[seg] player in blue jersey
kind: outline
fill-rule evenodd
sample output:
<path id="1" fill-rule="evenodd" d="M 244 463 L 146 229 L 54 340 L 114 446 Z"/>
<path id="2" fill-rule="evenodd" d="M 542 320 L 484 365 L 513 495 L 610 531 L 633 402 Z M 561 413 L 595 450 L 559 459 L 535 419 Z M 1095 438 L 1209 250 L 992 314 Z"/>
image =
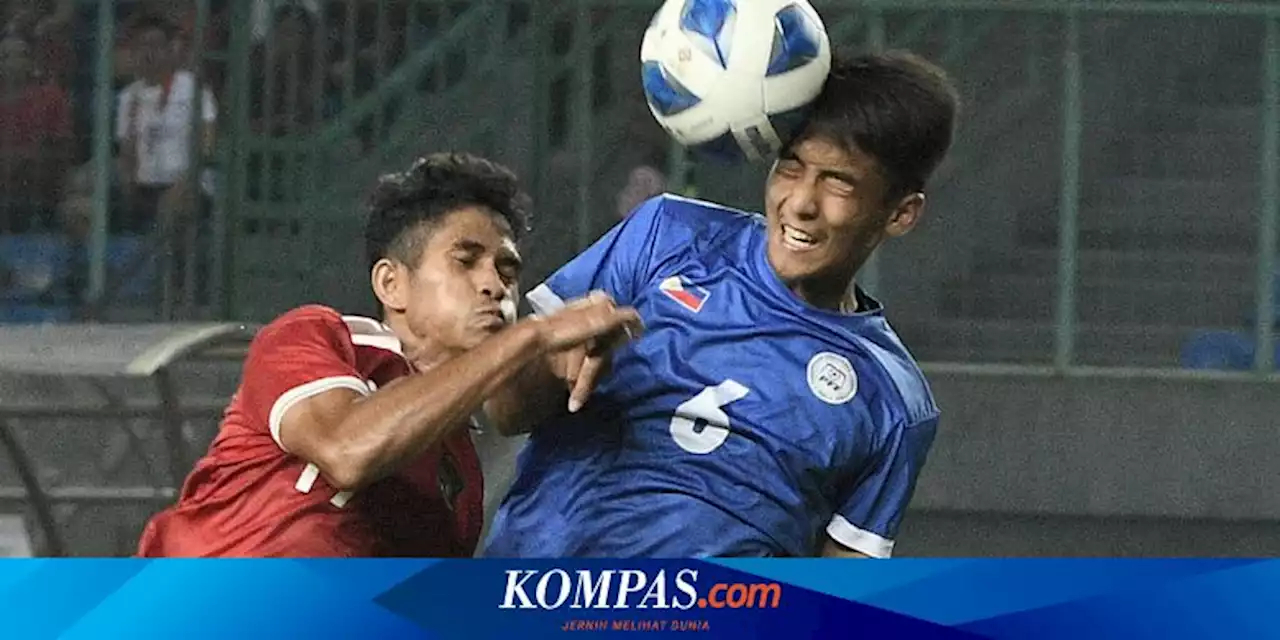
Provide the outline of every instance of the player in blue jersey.
<path id="1" fill-rule="evenodd" d="M 492 419 L 506 431 L 538 421 L 519 462 L 518 477 L 495 519 L 486 553 L 492 556 L 887 556 L 935 433 L 939 413 L 922 373 L 886 321 L 880 304 L 852 284 L 858 270 L 883 241 L 909 233 L 922 216 L 926 181 L 950 148 L 958 99 L 944 72 L 914 55 L 892 54 L 837 61 L 802 133 L 783 151 L 767 178 L 763 218 L 704 202 L 666 195 L 649 201 L 527 296 L 534 308 L 544 316 L 597 289 L 640 311 L 647 334 L 613 353 L 612 368 L 577 412 L 533 407 L 531 403 L 590 379 L 600 361 L 596 354 L 523 377 L 523 402 L 490 406 Z"/>

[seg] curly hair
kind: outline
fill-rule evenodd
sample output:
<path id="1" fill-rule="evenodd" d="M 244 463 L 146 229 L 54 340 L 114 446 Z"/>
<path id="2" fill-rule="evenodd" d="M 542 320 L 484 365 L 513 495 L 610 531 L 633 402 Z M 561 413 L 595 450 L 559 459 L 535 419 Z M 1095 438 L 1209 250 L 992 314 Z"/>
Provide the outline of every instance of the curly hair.
<path id="1" fill-rule="evenodd" d="M 370 197 L 365 232 L 366 250 L 370 268 L 383 258 L 391 258 L 411 266 L 418 262 L 427 234 L 418 232 L 429 229 L 450 213 L 464 207 L 475 206 L 488 209 L 504 220 L 517 240 L 526 233 L 530 201 L 513 172 L 501 165 L 480 157 L 459 153 L 437 153 L 420 158 L 406 171 L 382 176 Z"/>

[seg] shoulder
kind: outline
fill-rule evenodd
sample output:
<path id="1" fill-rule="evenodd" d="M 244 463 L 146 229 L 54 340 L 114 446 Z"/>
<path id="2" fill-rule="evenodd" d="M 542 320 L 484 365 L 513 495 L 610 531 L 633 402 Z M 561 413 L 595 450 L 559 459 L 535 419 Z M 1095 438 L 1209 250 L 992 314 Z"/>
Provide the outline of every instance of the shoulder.
<path id="1" fill-rule="evenodd" d="M 876 330 L 863 333 L 860 342 L 862 354 L 859 371 L 879 392 L 880 400 L 893 414 L 894 421 L 906 427 L 936 421 L 940 412 L 923 371 L 892 329 L 882 321 Z"/>
<path id="2" fill-rule="evenodd" d="M 635 233 L 643 233 L 656 251 L 668 254 L 696 254 L 705 256 L 715 253 L 718 248 L 759 231 L 763 225 L 761 216 L 714 203 L 670 194 L 665 194 L 647 201 L 635 210 L 631 223 L 637 226 Z"/>
<path id="3" fill-rule="evenodd" d="M 750 213 L 715 203 L 671 194 L 663 194 L 645 202 L 637 211 L 637 215 L 644 211 L 670 230 L 682 230 L 701 235 L 732 231 L 759 226 L 762 218 L 757 214 Z"/>
<path id="4" fill-rule="evenodd" d="M 121 89 L 119 94 L 121 98 L 132 98 L 141 92 L 145 86 L 142 80 L 135 80 L 127 85 L 122 89 Z"/>
<path id="5" fill-rule="evenodd" d="M 337 347 L 352 346 L 351 331 L 343 317 L 338 311 L 324 305 L 306 305 L 291 310 L 283 314 L 262 328 L 254 340 L 255 346 L 274 346 L 284 344 L 305 344 L 324 343 Z"/>
<path id="6" fill-rule="evenodd" d="M 263 331 L 277 331 L 286 327 L 296 328 L 312 326 L 322 326 L 331 327 L 335 326 L 346 327 L 343 315 L 333 308 L 322 305 L 305 305 L 290 310 L 282 314 L 264 327 Z"/>

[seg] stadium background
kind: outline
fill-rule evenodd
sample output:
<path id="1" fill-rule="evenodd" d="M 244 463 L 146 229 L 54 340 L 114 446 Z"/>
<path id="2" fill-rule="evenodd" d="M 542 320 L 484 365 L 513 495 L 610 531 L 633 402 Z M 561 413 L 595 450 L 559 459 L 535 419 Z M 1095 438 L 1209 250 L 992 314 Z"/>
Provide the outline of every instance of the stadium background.
<path id="1" fill-rule="evenodd" d="M 237 376 L 238 323 L 261 322 L 296 304 L 316 301 L 367 314 L 370 302 L 360 246 L 361 197 L 378 175 L 430 150 L 456 149 L 486 154 L 517 169 L 537 196 L 535 231 L 526 248 L 532 284 L 618 220 L 620 206 L 661 187 L 756 209 L 763 170 L 706 166 L 682 157 L 650 119 L 640 94 L 636 51 L 656 0 L 5 0 L 0 62 L 0 448 L 0 553 L 128 555 L 146 516 L 168 500 L 173 480 L 206 445 Z M 884 252 L 865 280 L 928 373 L 946 416 L 901 536 L 899 555 L 1271 555 L 1280 552 L 1280 496 L 1274 481 L 1280 396 L 1274 375 L 1275 245 L 1280 196 L 1280 5 L 1246 2 L 1018 0 L 814 0 L 839 50 L 906 48 L 931 56 L 955 75 L 967 106 L 956 148 L 935 179 L 923 228 Z M 194 197 L 159 232 L 115 233 L 107 221 L 122 206 L 113 130 L 115 97 L 131 79 L 135 21 L 144 11 L 164 14 L 179 26 L 176 54 L 217 100 L 216 151 L 187 174 L 209 188 L 210 214 L 193 217 Z M 484 437 L 491 495 L 500 495 L 515 442 Z"/>

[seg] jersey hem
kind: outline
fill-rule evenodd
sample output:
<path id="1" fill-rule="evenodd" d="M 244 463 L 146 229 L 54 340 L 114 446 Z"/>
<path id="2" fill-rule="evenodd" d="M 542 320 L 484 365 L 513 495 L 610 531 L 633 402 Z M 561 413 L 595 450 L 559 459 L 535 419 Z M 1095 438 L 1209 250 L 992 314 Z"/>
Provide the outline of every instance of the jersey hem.
<path id="1" fill-rule="evenodd" d="M 894 541 L 855 526 L 840 514 L 835 514 L 825 530 L 831 538 L 850 549 L 864 554 L 870 557 L 886 559 L 891 557 L 894 545 Z"/>

